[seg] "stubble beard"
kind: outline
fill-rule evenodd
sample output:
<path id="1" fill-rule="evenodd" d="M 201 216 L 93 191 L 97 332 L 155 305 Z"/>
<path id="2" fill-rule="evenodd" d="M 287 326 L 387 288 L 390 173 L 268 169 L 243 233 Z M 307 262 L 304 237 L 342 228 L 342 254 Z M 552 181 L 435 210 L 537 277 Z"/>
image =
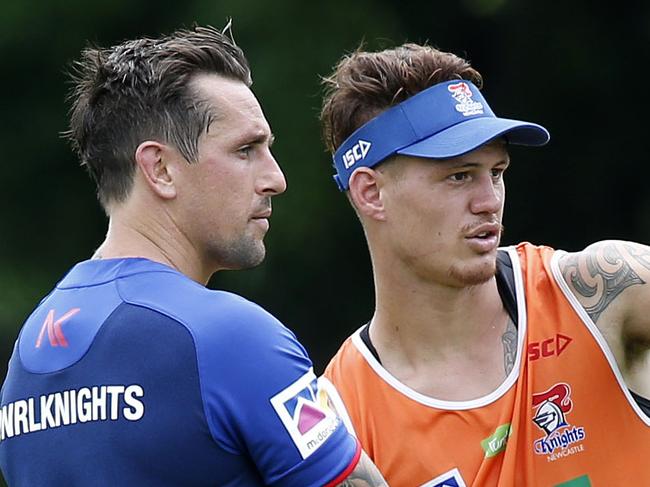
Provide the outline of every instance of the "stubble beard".
<path id="1" fill-rule="evenodd" d="M 473 265 L 471 264 L 451 265 L 448 273 L 450 278 L 464 286 L 473 286 L 482 284 L 493 278 L 496 274 L 497 266 L 496 267 L 497 251 L 489 253 L 489 260 L 487 255 L 482 255 L 482 262 Z M 504 229 L 503 224 L 499 233 L 499 240 L 497 247 L 500 245 Z"/>
<path id="2" fill-rule="evenodd" d="M 266 252 L 265 246 L 263 240 L 249 235 L 246 235 L 229 242 L 222 242 L 214 247 L 212 253 L 220 269 L 235 270 L 243 270 L 255 267 L 263 262 Z"/>
<path id="3" fill-rule="evenodd" d="M 488 281 L 494 277 L 496 273 L 496 255 L 493 260 L 472 266 L 451 266 L 449 270 L 449 276 L 453 281 L 458 283 L 463 286 L 473 286 L 482 284 Z"/>

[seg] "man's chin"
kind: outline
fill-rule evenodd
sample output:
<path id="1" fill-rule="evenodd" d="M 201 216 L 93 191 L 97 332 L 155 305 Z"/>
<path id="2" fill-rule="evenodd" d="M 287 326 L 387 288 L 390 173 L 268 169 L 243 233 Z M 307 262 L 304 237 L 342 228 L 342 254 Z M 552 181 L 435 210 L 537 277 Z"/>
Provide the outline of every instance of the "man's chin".
<path id="1" fill-rule="evenodd" d="M 482 258 L 483 262 L 472 264 L 467 264 L 463 266 L 455 266 L 450 269 L 450 276 L 456 281 L 466 286 L 472 286 L 482 284 L 488 281 L 494 277 L 496 273 L 496 254 L 494 257 L 488 256 L 483 256 Z"/>
<path id="2" fill-rule="evenodd" d="M 220 249 L 216 255 L 216 260 L 219 264 L 219 268 L 225 270 L 242 270 L 254 268 L 263 262 L 266 254 L 266 250 L 264 244 L 261 240 L 246 240 L 242 239 L 235 244 L 231 244 L 225 249 Z"/>
<path id="3" fill-rule="evenodd" d="M 264 245 L 260 243 L 260 246 L 254 249 L 249 249 L 249 252 L 239 254 L 239 265 L 238 269 L 242 270 L 249 269 L 256 267 L 262 263 L 265 259 L 266 251 Z"/>

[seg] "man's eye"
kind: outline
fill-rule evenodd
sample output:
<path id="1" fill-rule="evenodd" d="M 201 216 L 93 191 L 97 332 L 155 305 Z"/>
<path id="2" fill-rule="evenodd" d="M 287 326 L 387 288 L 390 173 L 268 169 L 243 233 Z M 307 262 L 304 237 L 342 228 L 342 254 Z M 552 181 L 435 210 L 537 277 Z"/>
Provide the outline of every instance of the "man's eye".
<path id="1" fill-rule="evenodd" d="M 248 145 L 249 146 L 246 146 L 239 148 L 237 152 L 241 155 L 245 157 L 248 157 L 252 149 L 252 146 Z"/>
<path id="2" fill-rule="evenodd" d="M 503 177 L 504 169 L 500 168 L 495 168 L 491 170 L 491 171 L 493 179 L 500 179 Z"/>
<path id="3" fill-rule="evenodd" d="M 455 173 L 449 176 L 449 177 L 452 181 L 456 181 L 458 182 L 463 181 L 468 178 L 468 173 L 466 172 L 458 172 L 460 173 Z"/>

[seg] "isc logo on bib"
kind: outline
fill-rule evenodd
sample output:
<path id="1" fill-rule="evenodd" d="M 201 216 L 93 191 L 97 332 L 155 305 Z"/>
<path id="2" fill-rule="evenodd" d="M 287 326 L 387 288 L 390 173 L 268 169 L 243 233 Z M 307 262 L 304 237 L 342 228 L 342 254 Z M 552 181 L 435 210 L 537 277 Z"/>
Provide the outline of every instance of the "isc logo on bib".
<path id="1" fill-rule="evenodd" d="M 344 153 L 343 158 L 343 162 L 346 169 L 350 168 L 353 165 L 358 161 L 364 159 L 368 152 L 372 144 L 370 142 L 366 141 L 360 139 L 353 147 Z"/>

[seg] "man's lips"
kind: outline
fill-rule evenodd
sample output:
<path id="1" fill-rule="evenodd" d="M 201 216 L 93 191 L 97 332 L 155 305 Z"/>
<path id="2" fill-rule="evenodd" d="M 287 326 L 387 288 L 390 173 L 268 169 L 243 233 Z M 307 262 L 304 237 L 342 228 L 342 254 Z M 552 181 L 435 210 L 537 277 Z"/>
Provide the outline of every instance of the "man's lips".
<path id="1" fill-rule="evenodd" d="M 270 227 L 269 218 L 271 217 L 272 211 L 270 207 L 267 207 L 259 211 L 258 211 L 251 216 L 251 221 L 257 225 L 261 226 L 264 232 L 268 231 Z"/>
<path id="2" fill-rule="evenodd" d="M 466 233 L 465 238 L 470 239 L 474 239 L 476 238 L 481 239 L 488 238 L 499 235 L 501 230 L 501 225 L 496 222 L 487 223 L 481 224 L 473 228 Z"/>
<path id="3" fill-rule="evenodd" d="M 498 247 L 500 238 L 501 226 L 498 222 L 487 222 L 471 228 L 465 235 L 465 240 L 470 247 L 476 252 L 480 254 L 484 254 L 492 252 Z"/>
<path id="4" fill-rule="evenodd" d="M 268 210 L 261 213 L 254 214 L 251 218 L 254 219 L 268 219 L 271 217 L 272 211 L 270 210 Z"/>

